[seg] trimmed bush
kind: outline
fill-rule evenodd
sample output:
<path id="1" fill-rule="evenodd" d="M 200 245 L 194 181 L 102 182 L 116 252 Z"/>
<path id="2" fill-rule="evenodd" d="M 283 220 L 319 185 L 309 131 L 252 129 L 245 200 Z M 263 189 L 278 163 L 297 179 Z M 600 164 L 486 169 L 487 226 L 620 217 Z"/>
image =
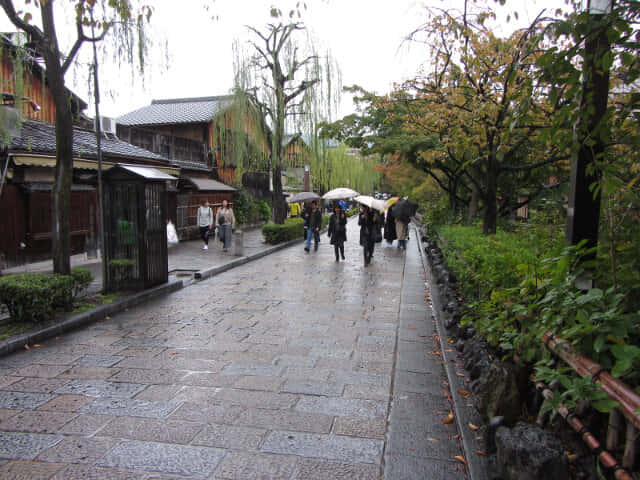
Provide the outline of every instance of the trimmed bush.
<path id="1" fill-rule="evenodd" d="M 0 301 L 6 305 L 12 318 L 17 321 L 30 322 L 39 322 L 49 320 L 55 308 L 69 310 L 72 305 L 72 296 L 74 281 L 73 276 L 35 273 L 16 274 L 0 278 Z"/>
<path id="2" fill-rule="evenodd" d="M 304 233 L 304 222 L 302 218 L 287 218 L 284 224 L 267 224 L 262 227 L 262 232 L 266 243 L 274 245 L 280 243 L 303 237 Z"/>
<path id="3" fill-rule="evenodd" d="M 268 224 L 263 226 L 262 231 L 266 243 L 274 245 L 280 243 L 304 237 L 304 220 L 299 217 L 285 219 L 285 224 Z M 322 228 L 326 227 L 328 224 L 330 216 L 322 216 Z"/>

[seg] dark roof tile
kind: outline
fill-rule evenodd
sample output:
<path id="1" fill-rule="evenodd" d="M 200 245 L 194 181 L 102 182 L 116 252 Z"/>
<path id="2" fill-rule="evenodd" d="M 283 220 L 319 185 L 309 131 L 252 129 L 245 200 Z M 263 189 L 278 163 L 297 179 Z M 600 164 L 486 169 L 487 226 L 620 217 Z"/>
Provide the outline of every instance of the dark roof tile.
<path id="1" fill-rule="evenodd" d="M 126 126 L 171 124 L 194 123 L 208 123 L 217 115 L 230 106 L 233 100 L 233 95 L 221 96 L 177 99 L 159 100 L 153 100 L 152 104 L 123 115 L 116 119 L 117 123 Z"/>
<path id="2" fill-rule="evenodd" d="M 55 154 L 56 148 L 55 126 L 47 123 L 29 120 L 23 123 L 20 136 L 12 139 L 10 150 L 37 153 Z M 151 160 L 169 163 L 168 159 L 162 156 L 133 145 L 111 135 L 103 135 L 101 145 L 104 156 L 114 156 L 134 159 Z M 97 158 L 97 148 L 95 132 L 74 127 L 73 138 L 73 151 L 74 155 L 85 158 Z"/>

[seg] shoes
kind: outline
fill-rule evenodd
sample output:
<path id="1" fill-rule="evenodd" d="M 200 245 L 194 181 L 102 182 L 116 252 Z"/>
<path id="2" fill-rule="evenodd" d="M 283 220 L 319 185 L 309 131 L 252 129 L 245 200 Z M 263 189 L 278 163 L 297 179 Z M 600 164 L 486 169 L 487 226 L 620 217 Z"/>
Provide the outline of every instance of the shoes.
<path id="1" fill-rule="evenodd" d="M 307 253 L 311 250 L 307 247 L 304 248 L 305 252 L 307 252 Z"/>
<path id="2" fill-rule="evenodd" d="M 228 249 L 227 248 L 223 248 L 223 252 L 228 252 Z"/>
<path id="3" fill-rule="evenodd" d="M 208 245 L 204 245 L 203 248 L 203 250 L 208 250 Z"/>
<path id="4" fill-rule="evenodd" d="M 345 256 L 343 254 L 341 258 L 343 259 L 341 260 L 345 260 Z"/>
<path id="5" fill-rule="evenodd" d="M 318 250 L 318 246 L 316 245 L 314 248 L 314 252 Z"/>
<path id="6" fill-rule="evenodd" d="M 335 261 L 338 262 L 339 262 L 339 257 L 336 257 Z"/>

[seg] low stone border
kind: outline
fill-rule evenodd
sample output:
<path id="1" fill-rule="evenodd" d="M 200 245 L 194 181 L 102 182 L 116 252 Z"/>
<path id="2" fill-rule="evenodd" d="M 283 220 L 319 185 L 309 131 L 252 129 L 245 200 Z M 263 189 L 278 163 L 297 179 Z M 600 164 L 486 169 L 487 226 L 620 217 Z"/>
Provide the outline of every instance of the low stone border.
<path id="1" fill-rule="evenodd" d="M 479 413 L 471 403 L 470 395 L 462 395 L 459 391 L 471 392 L 471 385 L 465 381 L 465 377 L 457 376 L 456 364 L 462 371 L 463 367 L 457 354 L 455 346 L 448 344 L 448 334 L 445 327 L 446 319 L 445 311 L 452 307 L 448 304 L 442 305 L 448 300 L 453 300 L 435 271 L 437 266 L 432 260 L 432 256 L 428 255 L 429 247 L 424 232 L 417 228 L 414 232 L 418 238 L 415 240 L 423 242 L 420 251 L 423 265 L 427 274 L 437 331 L 440 339 L 443 364 L 448 380 L 457 425 L 461 440 L 469 474 L 471 480 L 488 480 L 488 462 L 487 456 L 475 453 L 479 451 L 486 453 L 486 441 L 487 427 L 474 432 L 469 425 L 470 423 L 479 427 L 484 425 Z M 485 440 L 477 440 L 477 437 L 485 437 Z"/>
<path id="2" fill-rule="evenodd" d="M 140 292 L 112 303 L 104 305 L 88 311 L 74 315 L 58 323 L 11 337 L 0 342 L 0 357 L 22 349 L 27 345 L 37 343 L 59 335 L 65 332 L 102 320 L 108 316 L 137 305 L 156 297 L 174 292 L 183 288 L 183 282 L 179 280 L 157 286 Z"/>

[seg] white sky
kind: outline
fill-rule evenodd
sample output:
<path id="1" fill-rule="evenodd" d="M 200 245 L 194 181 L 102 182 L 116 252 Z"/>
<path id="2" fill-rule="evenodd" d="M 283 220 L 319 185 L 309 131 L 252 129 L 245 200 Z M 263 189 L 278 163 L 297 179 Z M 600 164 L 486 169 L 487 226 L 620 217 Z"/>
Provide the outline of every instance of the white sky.
<path id="1" fill-rule="evenodd" d="M 155 8 L 150 27 L 156 43 L 151 52 L 149 72 L 144 82 L 129 70 L 118 71 L 105 65 L 100 71 L 101 114 L 115 117 L 149 104 L 152 99 L 221 95 L 230 92 L 233 80 L 233 40 L 249 38 L 245 25 L 260 27 L 268 23 L 270 5 L 275 4 L 286 10 L 285 5 L 292 3 L 280 0 L 146 0 Z M 329 49 L 340 66 L 343 86 L 358 84 L 366 89 L 382 93 L 390 90 L 394 82 L 399 82 L 413 75 L 422 62 L 428 61 L 426 47 L 416 44 L 403 46 L 403 38 L 425 21 L 423 2 L 418 0 L 307 0 L 307 10 L 303 19 L 323 46 Z M 556 8 L 559 4 L 550 0 L 508 0 L 506 7 L 495 7 L 502 12 L 518 10 L 520 21 L 515 26 L 527 24 L 544 8 Z M 81 67 L 67 76 L 67 86 L 91 105 L 85 113 L 94 116 L 94 107 L 87 81 L 81 73 L 87 67 Z M 448 8 L 460 4 L 460 0 L 429 0 L 430 5 Z M 353 110 L 349 96 L 344 94 L 341 115 L 349 113 Z M 5 32 L 15 30 L 0 11 L 0 25 Z M 90 44 L 84 44 L 82 52 L 85 57 L 91 53 Z M 60 14 L 57 22 L 60 26 L 65 21 Z M 167 50 L 158 39 L 166 39 Z M 204 3 L 210 4 L 208 11 L 203 8 Z"/>

